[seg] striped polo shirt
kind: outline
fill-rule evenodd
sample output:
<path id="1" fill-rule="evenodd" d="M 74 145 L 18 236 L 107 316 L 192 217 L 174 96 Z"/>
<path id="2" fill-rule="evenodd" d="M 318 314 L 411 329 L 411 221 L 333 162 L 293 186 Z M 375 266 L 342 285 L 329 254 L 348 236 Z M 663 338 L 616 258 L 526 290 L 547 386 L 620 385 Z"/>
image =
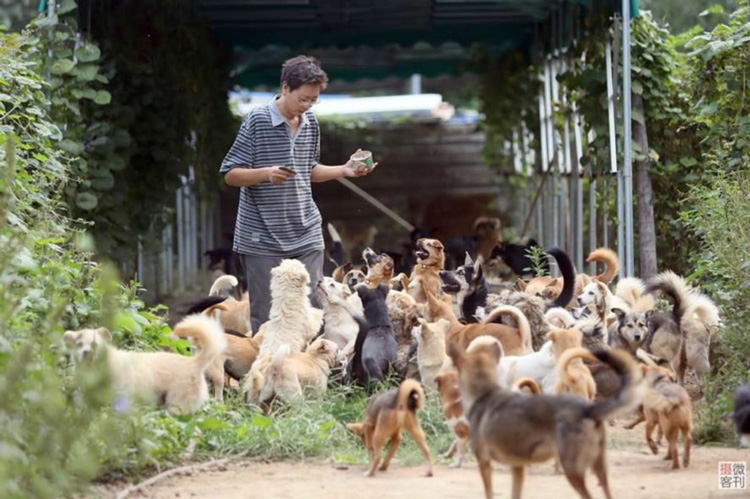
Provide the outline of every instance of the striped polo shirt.
<path id="1" fill-rule="evenodd" d="M 234 252 L 255 256 L 298 257 L 309 251 L 324 249 L 322 230 L 322 218 L 312 196 L 311 179 L 312 168 L 318 163 L 320 152 L 320 128 L 314 113 L 308 110 L 303 114 L 295 137 L 281 114 L 274 99 L 269 104 L 253 109 L 244 119 L 234 143 L 222 163 L 220 170 L 223 174 L 234 168 L 255 168 L 273 166 L 287 166 L 294 169 L 298 174 L 277 185 L 267 181 L 241 189 L 233 246 Z"/>

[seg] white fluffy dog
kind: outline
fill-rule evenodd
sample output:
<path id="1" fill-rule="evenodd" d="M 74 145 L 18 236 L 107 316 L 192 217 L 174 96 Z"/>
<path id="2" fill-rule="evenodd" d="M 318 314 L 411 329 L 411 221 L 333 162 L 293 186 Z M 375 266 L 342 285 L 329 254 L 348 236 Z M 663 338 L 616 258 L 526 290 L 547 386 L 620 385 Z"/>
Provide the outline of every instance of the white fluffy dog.
<path id="1" fill-rule="evenodd" d="M 290 345 L 292 353 L 298 353 L 303 351 L 314 336 L 319 332 L 323 319 L 323 311 L 312 306 L 308 297 L 310 277 L 305 267 L 300 261 L 292 259 L 284 259 L 279 266 L 272 269 L 270 286 L 271 296 L 271 305 L 269 315 L 269 320 L 262 325 L 259 332 L 263 331 L 263 338 L 258 355 L 258 359 L 275 354 L 282 345 Z"/>
<path id="2" fill-rule="evenodd" d="M 133 352 L 120 350 L 108 344 L 111 334 L 106 328 L 88 329 L 65 332 L 63 339 L 74 348 L 74 358 L 77 363 L 89 358 L 104 354 L 115 391 L 129 399 L 136 396 L 144 396 L 162 404 L 172 413 L 191 413 L 201 408 L 208 398 L 208 389 L 205 377 L 205 370 L 226 347 L 226 342 L 221 325 L 213 319 L 202 315 L 193 315 L 187 317 L 175 326 L 173 333 L 180 338 L 193 338 L 199 348 L 199 353 L 194 358 L 168 352 Z"/>

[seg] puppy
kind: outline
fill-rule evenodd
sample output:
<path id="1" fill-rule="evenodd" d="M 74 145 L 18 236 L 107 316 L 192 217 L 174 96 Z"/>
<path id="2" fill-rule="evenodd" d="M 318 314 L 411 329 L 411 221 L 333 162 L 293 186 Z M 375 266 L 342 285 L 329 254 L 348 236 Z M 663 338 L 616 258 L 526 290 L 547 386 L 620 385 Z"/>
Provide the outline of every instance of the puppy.
<path id="1" fill-rule="evenodd" d="M 422 452 L 427 462 L 427 469 L 426 476 L 433 476 L 432 461 L 425 435 L 421 427 L 416 411 L 422 407 L 424 402 L 424 394 L 421 386 L 416 380 L 405 380 L 395 389 L 375 395 L 371 398 L 365 413 L 363 423 L 348 423 L 347 427 L 360 436 L 371 458 L 370 468 L 364 476 L 374 476 L 380 460 L 382 450 L 390 440 L 390 447 L 379 470 L 386 471 L 401 441 L 401 430 L 405 429 L 412 437 Z"/>
<path id="2" fill-rule="evenodd" d="M 690 398 L 686 390 L 672 380 L 672 373 L 663 367 L 643 365 L 642 369 L 647 383 L 648 389 L 643 401 L 643 412 L 646 422 L 646 440 L 652 452 L 656 455 L 658 451 L 656 444 L 652 439 L 653 430 L 657 425 L 666 437 L 668 444 L 667 459 L 672 461 L 672 469 L 680 469 L 677 445 L 677 440 L 681 432 L 684 439 L 683 467 L 689 467 L 692 429 L 692 414 Z"/>
<path id="3" fill-rule="evenodd" d="M 326 392 L 329 373 L 336 361 L 338 348 L 334 342 L 324 339 L 318 339 L 309 345 L 303 353 L 292 354 L 290 345 L 284 345 L 272 356 L 269 366 L 264 375 L 259 372 L 255 373 L 256 377 L 253 381 L 253 399 L 259 401 L 261 405 L 268 404 L 272 399 L 277 398 L 287 403 L 303 397 L 305 392 L 311 392 L 319 395 Z"/>
<path id="4" fill-rule="evenodd" d="M 199 410 L 208 399 L 208 389 L 205 377 L 205 371 L 227 346 L 221 325 L 211 318 L 199 315 L 193 315 L 187 317 L 175 326 L 173 333 L 180 338 L 192 338 L 202 347 L 196 357 L 188 357 L 168 352 L 133 352 L 120 350 L 106 343 L 112 336 L 106 328 L 88 329 L 77 331 L 67 331 L 62 338 L 73 347 L 76 363 L 101 355 L 105 356 L 108 369 L 116 392 L 128 398 L 144 396 L 158 402 L 174 414 L 188 414 Z"/>
<path id="5" fill-rule="evenodd" d="M 740 441 L 743 446 L 750 447 L 750 385 L 744 385 L 739 388 L 735 395 L 733 409 L 733 419 L 737 432 L 740 436 Z"/>
<path id="6" fill-rule="evenodd" d="M 409 283 L 407 289 L 408 293 L 415 299 L 417 303 L 426 303 L 427 299 L 425 294 L 430 293 L 439 297 L 443 295 L 439 272 L 443 270 L 445 261 L 444 250 L 442 243 L 436 239 L 428 239 L 422 238 L 417 241 L 415 254 L 417 258 L 417 262 L 409 279 Z"/>
<path id="7" fill-rule="evenodd" d="M 351 379 L 364 385 L 368 385 L 371 380 L 382 382 L 391 371 L 396 358 L 397 347 L 393 329 L 388 313 L 386 301 L 389 286 L 382 284 L 375 289 L 370 289 L 365 286 L 358 287 L 357 292 L 364 306 L 364 314 L 369 329 L 364 331 L 360 330 L 355 343 L 354 355 L 349 365 L 349 374 Z"/>
<path id="8" fill-rule="evenodd" d="M 394 262 L 391 256 L 384 253 L 379 255 L 368 247 L 362 252 L 362 257 L 367 267 L 367 273 L 364 282 L 369 288 L 374 288 L 381 284 L 387 284 L 390 288 L 394 273 Z"/>
<path id="9" fill-rule="evenodd" d="M 458 387 L 458 373 L 454 370 L 446 370 L 436 375 L 433 379 L 441 398 L 443 413 L 449 426 L 454 433 L 456 437 L 448 451 L 444 455 L 445 458 L 449 458 L 455 455 L 455 461 L 449 466 L 453 468 L 461 467 L 462 463 L 468 452 L 470 437 L 470 431 L 467 420 L 464 415 L 460 394 Z"/>
<path id="10" fill-rule="evenodd" d="M 431 292 L 427 296 L 430 315 L 434 320 L 446 319 L 450 324 L 445 343 L 457 342 L 462 348 L 466 348 L 473 339 L 482 335 L 489 335 L 497 338 L 501 343 L 505 351 L 513 355 L 522 355 L 532 352 L 530 327 L 528 321 L 523 313 L 515 307 L 509 306 L 498 306 L 481 324 L 461 324 L 453 311 L 452 305 L 448 302 L 449 296 L 444 300 L 437 299 Z M 503 314 L 512 315 L 519 327 L 517 328 L 493 322 Z"/>
<path id="11" fill-rule="evenodd" d="M 350 262 L 345 262 L 345 263 L 336 267 L 331 274 L 331 278 L 340 283 L 345 283 L 345 278 L 348 273 L 353 270 L 353 264 Z"/>
<path id="12" fill-rule="evenodd" d="M 353 293 L 356 292 L 356 288 L 366 280 L 366 273 L 359 269 L 353 269 L 348 272 L 344 275 L 343 283 L 347 285 Z"/>
<path id="13" fill-rule="evenodd" d="M 550 460 L 557 456 L 568 480 L 582 497 L 591 497 L 585 485 L 585 473 L 592 468 L 607 497 L 611 497 L 607 477 L 605 420 L 630 409 L 640 401 L 641 371 L 627 354 L 616 351 L 598 351 L 593 353 L 598 359 L 611 365 L 623 379 L 622 387 L 614 399 L 592 404 L 577 397 L 540 395 L 529 397 L 499 387 L 496 382 L 496 368 L 502 352 L 496 345 L 490 353 L 484 349 L 474 353 L 464 353 L 458 345 L 450 344 L 447 351 L 459 373 L 459 391 L 471 431 L 471 443 L 477 459 L 487 499 L 493 498 L 491 479 L 491 461 L 496 460 L 511 466 L 513 479 L 512 499 L 520 499 L 526 466 Z"/>
<path id="14" fill-rule="evenodd" d="M 360 328 L 360 323 L 365 319 L 361 316 L 363 311 L 347 300 L 351 294 L 349 287 L 329 277 L 325 277 L 316 284 L 316 291 L 323 307 L 324 327 L 323 337 L 336 343 L 342 355 L 348 357 L 353 353 L 356 339 Z"/>
<path id="15" fill-rule="evenodd" d="M 227 374 L 230 378 L 240 381 L 250 370 L 258 354 L 263 335 L 259 334 L 253 337 L 245 335 L 236 331 L 225 329 L 224 338 L 227 344 L 226 348 L 211 364 L 206 371 L 206 378 L 213 386 L 215 398 L 219 401 L 223 400 L 223 391 Z M 197 344 L 199 350 L 204 347 Z"/>
<path id="16" fill-rule="evenodd" d="M 417 344 L 417 359 L 420 378 L 425 386 L 429 388 L 436 388 L 434 379 L 440 371 L 447 357 L 445 349 L 446 335 L 450 325 L 449 321 L 441 319 L 434 323 L 430 323 L 420 318 L 418 318 L 419 325 L 413 328 L 412 334 L 413 334 Z"/>

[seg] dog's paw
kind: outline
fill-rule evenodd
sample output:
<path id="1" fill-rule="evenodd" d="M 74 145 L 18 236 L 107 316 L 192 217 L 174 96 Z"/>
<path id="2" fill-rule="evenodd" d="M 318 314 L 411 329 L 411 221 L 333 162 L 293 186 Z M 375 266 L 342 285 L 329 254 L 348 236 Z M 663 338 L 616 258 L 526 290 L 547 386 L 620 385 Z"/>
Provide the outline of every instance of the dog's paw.
<path id="1" fill-rule="evenodd" d="M 658 448 L 656 444 L 652 442 L 651 442 L 648 444 L 651 451 L 654 455 L 657 455 L 658 453 Z M 669 459 L 669 456 L 668 456 L 664 459 Z"/>
<path id="2" fill-rule="evenodd" d="M 372 471 L 367 470 L 363 475 L 366 477 L 374 477 L 375 475 L 376 474 Z"/>
<path id="3" fill-rule="evenodd" d="M 456 461 L 449 465 L 449 468 L 452 469 L 457 469 L 461 467 L 462 465 L 463 464 L 459 461 Z"/>
<path id="4" fill-rule="evenodd" d="M 433 470 L 431 469 L 427 471 L 424 476 L 427 477 L 434 477 Z"/>

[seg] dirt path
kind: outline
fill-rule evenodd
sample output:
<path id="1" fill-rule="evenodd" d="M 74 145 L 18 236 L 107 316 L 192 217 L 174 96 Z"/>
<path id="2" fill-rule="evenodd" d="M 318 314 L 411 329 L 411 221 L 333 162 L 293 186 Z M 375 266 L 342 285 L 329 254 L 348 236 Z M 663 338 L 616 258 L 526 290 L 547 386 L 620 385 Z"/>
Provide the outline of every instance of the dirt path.
<path id="1" fill-rule="evenodd" d="M 338 498 L 374 499 L 393 498 L 418 499 L 484 497 L 476 462 L 472 460 L 461 469 L 450 469 L 444 464 L 435 466 L 435 477 L 424 478 L 424 466 L 404 467 L 399 465 L 397 454 L 391 469 L 372 478 L 364 478 L 365 463 L 346 466 L 320 462 L 299 462 L 265 463 L 248 461 L 231 464 L 218 470 L 171 478 L 149 488 L 140 497 L 158 498 L 195 497 L 230 499 L 238 498 L 275 498 L 333 499 Z M 750 488 L 743 491 L 722 491 L 718 489 L 718 461 L 750 461 L 750 451 L 730 448 L 693 447 L 692 463 L 687 470 L 672 471 L 662 457 L 653 456 L 639 439 L 643 432 L 623 432 L 617 428 L 610 438 L 614 442 L 609 451 L 610 482 L 614 497 L 645 499 L 699 499 L 733 497 L 750 497 Z M 554 474 L 552 464 L 534 466 L 528 470 L 524 497 L 531 498 L 573 499 L 578 497 L 563 476 Z M 511 482 L 508 469 L 495 464 L 493 477 L 494 497 L 509 497 Z M 604 497 L 592 474 L 586 482 L 594 497 Z"/>

